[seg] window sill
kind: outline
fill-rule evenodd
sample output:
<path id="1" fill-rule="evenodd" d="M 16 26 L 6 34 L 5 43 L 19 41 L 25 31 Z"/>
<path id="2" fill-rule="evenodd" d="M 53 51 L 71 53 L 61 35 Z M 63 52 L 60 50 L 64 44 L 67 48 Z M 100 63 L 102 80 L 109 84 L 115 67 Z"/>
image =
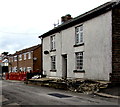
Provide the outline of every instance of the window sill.
<path id="1" fill-rule="evenodd" d="M 51 50 L 49 51 L 52 52 L 56 51 L 56 49 L 55 49 Z"/>
<path id="2" fill-rule="evenodd" d="M 50 70 L 50 72 L 56 72 L 58 70 Z"/>
<path id="3" fill-rule="evenodd" d="M 77 73 L 85 73 L 85 70 L 75 70 L 72 72 Z"/>
<path id="4" fill-rule="evenodd" d="M 81 43 L 79 44 L 75 44 L 74 47 L 83 46 L 84 44 L 85 43 Z"/>

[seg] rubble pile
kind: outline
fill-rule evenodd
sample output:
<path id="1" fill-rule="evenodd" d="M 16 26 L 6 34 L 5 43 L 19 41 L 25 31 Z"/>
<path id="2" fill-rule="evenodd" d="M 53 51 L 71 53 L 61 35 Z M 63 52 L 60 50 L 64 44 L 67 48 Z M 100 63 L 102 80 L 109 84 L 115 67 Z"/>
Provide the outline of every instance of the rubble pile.
<path id="1" fill-rule="evenodd" d="M 51 87 L 59 89 L 63 89 L 67 90 L 66 89 L 74 92 L 78 92 L 86 94 L 90 94 L 95 93 L 99 91 L 104 88 L 107 88 L 108 87 L 108 83 L 110 82 L 102 81 L 89 80 L 83 79 L 54 79 L 46 78 L 43 78 L 39 79 L 30 79 L 29 82 L 30 80 L 32 84 L 32 82 L 35 83 L 37 82 L 39 85 L 46 86 L 46 83 L 48 87 Z"/>
<path id="2" fill-rule="evenodd" d="M 76 92 L 82 92 L 80 93 L 90 94 L 98 92 L 101 88 L 107 88 L 108 84 L 109 83 L 105 82 L 104 83 L 99 81 L 87 80 L 79 80 L 75 79 L 77 80 L 68 80 L 67 83 L 68 90 Z"/>

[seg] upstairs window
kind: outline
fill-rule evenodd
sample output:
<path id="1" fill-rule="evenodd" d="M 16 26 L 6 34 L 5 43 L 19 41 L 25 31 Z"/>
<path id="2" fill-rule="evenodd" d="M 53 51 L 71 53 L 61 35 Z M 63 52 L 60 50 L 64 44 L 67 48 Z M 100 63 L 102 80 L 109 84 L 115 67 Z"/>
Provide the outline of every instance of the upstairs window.
<path id="1" fill-rule="evenodd" d="M 55 70 L 56 68 L 56 57 L 55 56 L 51 56 L 51 70 Z"/>
<path id="2" fill-rule="evenodd" d="M 11 62 L 13 62 L 13 57 L 9 58 L 11 59 Z"/>
<path id="3" fill-rule="evenodd" d="M 20 54 L 19 57 L 19 61 L 23 60 L 22 59 L 22 54 Z"/>
<path id="4" fill-rule="evenodd" d="M 26 53 L 24 53 L 24 60 L 26 60 Z"/>
<path id="5" fill-rule="evenodd" d="M 75 43 L 76 45 L 79 44 L 83 43 L 83 25 L 81 25 L 75 28 Z"/>
<path id="6" fill-rule="evenodd" d="M 54 50 L 55 48 L 55 35 L 51 36 L 51 50 Z"/>
<path id="7" fill-rule="evenodd" d="M 14 56 L 14 61 L 17 61 L 17 56 Z"/>
<path id="8" fill-rule="evenodd" d="M 80 53 L 76 53 L 76 70 L 83 70 L 83 52 L 78 52 Z"/>
<path id="9" fill-rule="evenodd" d="M 28 52 L 28 59 L 31 59 L 31 52 Z"/>

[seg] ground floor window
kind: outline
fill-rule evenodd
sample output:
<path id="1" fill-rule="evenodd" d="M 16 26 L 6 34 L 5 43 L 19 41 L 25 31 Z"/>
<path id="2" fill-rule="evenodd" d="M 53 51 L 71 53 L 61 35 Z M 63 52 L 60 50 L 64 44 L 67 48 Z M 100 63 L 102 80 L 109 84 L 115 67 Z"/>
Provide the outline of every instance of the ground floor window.
<path id="1" fill-rule="evenodd" d="M 19 71 L 23 71 L 23 68 L 22 67 L 18 68 L 21 70 Z"/>
<path id="2" fill-rule="evenodd" d="M 77 53 L 76 54 L 76 70 L 83 70 L 83 52 L 79 52 Z"/>
<path id="3" fill-rule="evenodd" d="M 51 70 L 55 70 L 56 68 L 56 56 L 51 56 Z"/>
<path id="4" fill-rule="evenodd" d="M 31 67 L 27 67 L 27 71 L 29 72 L 33 70 L 32 69 Z"/>

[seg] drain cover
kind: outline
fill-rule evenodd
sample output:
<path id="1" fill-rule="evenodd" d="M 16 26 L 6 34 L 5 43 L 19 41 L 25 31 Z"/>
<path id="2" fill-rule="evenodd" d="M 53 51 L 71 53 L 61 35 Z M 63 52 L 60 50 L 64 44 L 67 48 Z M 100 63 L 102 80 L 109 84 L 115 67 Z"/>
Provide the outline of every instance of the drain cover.
<path id="1" fill-rule="evenodd" d="M 49 93 L 51 94 L 47 94 L 53 96 L 60 98 L 66 98 L 71 97 L 73 96 L 63 95 L 65 94 L 53 93 Z"/>

